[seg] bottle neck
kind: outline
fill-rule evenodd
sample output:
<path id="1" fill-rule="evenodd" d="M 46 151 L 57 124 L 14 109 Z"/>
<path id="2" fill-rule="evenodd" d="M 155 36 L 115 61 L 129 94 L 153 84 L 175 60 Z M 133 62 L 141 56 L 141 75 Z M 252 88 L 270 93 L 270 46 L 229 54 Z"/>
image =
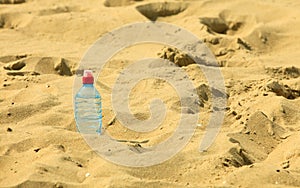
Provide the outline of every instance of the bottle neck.
<path id="1" fill-rule="evenodd" d="M 83 84 L 84 87 L 93 87 L 95 85 L 91 84 Z"/>

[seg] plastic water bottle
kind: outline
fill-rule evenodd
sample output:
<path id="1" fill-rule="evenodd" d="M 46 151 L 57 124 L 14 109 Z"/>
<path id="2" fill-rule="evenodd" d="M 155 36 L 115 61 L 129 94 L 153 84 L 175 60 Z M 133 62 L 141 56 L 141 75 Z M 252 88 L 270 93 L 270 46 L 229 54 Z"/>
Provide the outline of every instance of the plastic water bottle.
<path id="1" fill-rule="evenodd" d="M 101 97 L 99 93 L 95 87 L 94 86 L 94 78 L 91 70 L 85 70 L 84 73 L 82 80 L 83 85 L 79 90 L 75 97 L 75 113 L 76 125 L 79 132 L 85 134 L 101 134 L 102 122 L 102 108 Z"/>

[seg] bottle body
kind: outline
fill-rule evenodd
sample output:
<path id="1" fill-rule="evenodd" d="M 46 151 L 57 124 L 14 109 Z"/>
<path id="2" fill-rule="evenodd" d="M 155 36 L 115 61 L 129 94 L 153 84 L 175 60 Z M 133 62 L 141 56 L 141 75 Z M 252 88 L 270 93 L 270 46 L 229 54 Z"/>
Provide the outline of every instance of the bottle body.
<path id="1" fill-rule="evenodd" d="M 83 84 L 83 85 L 78 92 L 75 97 L 75 112 L 76 126 L 79 132 L 85 134 L 94 134 L 98 133 L 99 134 L 101 133 L 102 125 L 102 106 L 101 97 L 99 93 L 93 84 Z"/>

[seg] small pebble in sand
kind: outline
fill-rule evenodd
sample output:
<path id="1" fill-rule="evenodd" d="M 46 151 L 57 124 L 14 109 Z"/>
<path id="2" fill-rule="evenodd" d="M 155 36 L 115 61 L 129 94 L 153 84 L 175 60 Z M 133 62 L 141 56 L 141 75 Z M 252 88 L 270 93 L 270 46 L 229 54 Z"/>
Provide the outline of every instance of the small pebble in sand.
<path id="1" fill-rule="evenodd" d="M 285 169 L 289 168 L 290 164 L 289 166 L 289 161 L 286 161 L 281 164 L 281 165 L 283 169 Z"/>
<path id="2" fill-rule="evenodd" d="M 237 112 L 236 111 L 232 111 L 232 113 L 235 117 L 237 114 Z"/>
<path id="3" fill-rule="evenodd" d="M 242 115 L 238 115 L 236 118 L 236 120 L 237 120 L 241 119 Z"/>
<path id="4" fill-rule="evenodd" d="M 9 126 L 7 129 L 7 132 L 12 132 L 13 131 Z"/>
<path id="5" fill-rule="evenodd" d="M 90 175 L 90 173 L 86 173 L 85 176 L 85 177 L 89 177 Z"/>
<path id="6" fill-rule="evenodd" d="M 40 151 L 41 148 L 37 148 L 33 150 L 36 152 L 36 153 Z"/>

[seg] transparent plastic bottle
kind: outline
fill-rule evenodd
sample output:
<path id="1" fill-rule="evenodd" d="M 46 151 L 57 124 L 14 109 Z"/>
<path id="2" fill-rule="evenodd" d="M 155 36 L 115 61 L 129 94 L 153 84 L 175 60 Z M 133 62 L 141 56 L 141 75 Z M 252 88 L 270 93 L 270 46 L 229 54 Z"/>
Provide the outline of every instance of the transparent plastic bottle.
<path id="1" fill-rule="evenodd" d="M 79 90 L 75 97 L 75 113 L 76 125 L 79 132 L 85 134 L 101 134 L 102 122 L 102 108 L 101 97 L 99 93 L 95 87 L 94 86 L 94 78 L 91 70 L 85 70 L 84 73 L 82 80 L 83 85 Z"/>

